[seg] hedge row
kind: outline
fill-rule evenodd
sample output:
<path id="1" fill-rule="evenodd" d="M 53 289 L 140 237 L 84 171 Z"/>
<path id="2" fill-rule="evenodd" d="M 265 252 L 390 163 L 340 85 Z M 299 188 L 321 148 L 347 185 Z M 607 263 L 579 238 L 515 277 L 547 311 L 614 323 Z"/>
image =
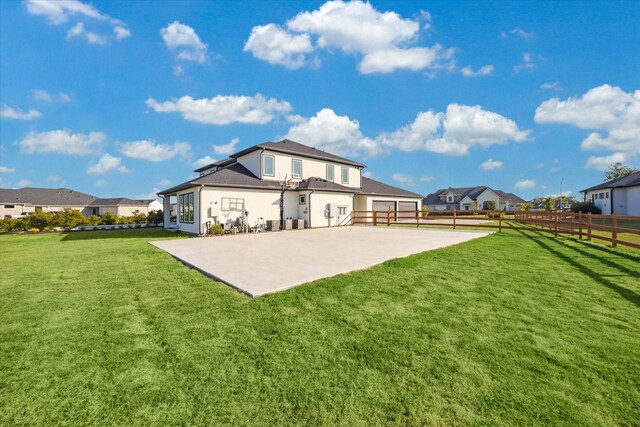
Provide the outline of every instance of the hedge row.
<path id="1" fill-rule="evenodd" d="M 135 211 L 133 216 L 118 216 L 112 213 L 106 213 L 102 215 L 93 215 L 89 217 L 85 217 L 81 212 L 70 208 L 66 208 L 62 211 L 56 212 L 33 212 L 23 218 L 8 218 L 0 219 L 0 232 L 41 231 L 47 231 L 59 228 L 66 230 L 81 226 L 125 224 L 138 224 L 142 223 L 155 224 L 160 224 L 163 220 L 163 214 L 161 210 L 151 211 L 148 215 Z"/>

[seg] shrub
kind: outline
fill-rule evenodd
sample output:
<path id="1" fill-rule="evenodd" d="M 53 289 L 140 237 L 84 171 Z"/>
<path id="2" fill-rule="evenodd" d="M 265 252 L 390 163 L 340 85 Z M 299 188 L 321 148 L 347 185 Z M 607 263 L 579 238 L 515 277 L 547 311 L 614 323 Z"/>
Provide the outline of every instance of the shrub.
<path id="1" fill-rule="evenodd" d="M 49 212 L 37 211 L 28 215 L 25 219 L 25 225 L 27 229 L 31 229 L 36 228 L 40 231 L 44 230 L 45 228 L 54 225 L 53 215 Z"/>
<path id="2" fill-rule="evenodd" d="M 101 219 L 100 216 L 96 215 L 91 215 L 91 216 L 87 218 L 87 224 L 90 225 L 94 225 L 92 226 L 98 225 L 101 223 Z"/>
<path id="3" fill-rule="evenodd" d="M 426 207 L 422 207 L 421 214 L 422 218 L 424 218 L 428 216 L 429 214 L 429 212 L 427 208 Z"/>
<path id="4" fill-rule="evenodd" d="M 496 202 L 492 200 L 493 201 L 485 201 L 483 204 L 483 210 L 496 210 L 497 208 Z"/>
<path id="5" fill-rule="evenodd" d="M 584 202 L 574 202 L 571 206 L 570 210 L 575 213 L 581 212 L 584 213 L 601 214 L 602 212 L 600 208 L 595 205 L 592 201 L 588 201 Z"/>
<path id="6" fill-rule="evenodd" d="M 164 220 L 163 211 L 159 210 L 153 210 L 155 211 L 150 211 L 146 219 L 147 223 L 156 225 L 162 223 Z"/>
<path id="7" fill-rule="evenodd" d="M 213 224 L 209 229 L 209 234 L 218 235 L 223 235 L 224 233 L 224 229 L 222 225 L 220 224 Z"/>
<path id="8" fill-rule="evenodd" d="M 230 234 L 236 234 L 236 230 L 235 228 L 231 228 L 229 231 Z"/>
<path id="9" fill-rule="evenodd" d="M 54 222 L 56 226 L 61 227 L 65 230 L 71 229 L 75 227 L 84 225 L 88 222 L 87 219 L 80 211 L 69 208 L 66 208 L 62 211 L 56 212 L 54 216 Z"/>
<path id="10" fill-rule="evenodd" d="M 134 211 L 131 217 L 131 223 L 145 223 L 147 220 L 147 215 L 136 210 L 137 211 Z"/>
<path id="11" fill-rule="evenodd" d="M 40 232 L 40 229 L 36 227 L 31 227 L 33 228 L 28 228 L 26 231 L 30 233 L 36 233 Z"/>
<path id="12" fill-rule="evenodd" d="M 518 211 L 527 211 L 532 210 L 533 205 L 530 203 L 523 202 L 525 203 L 520 203 L 517 205 L 518 209 Z"/>
<path id="13" fill-rule="evenodd" d="M 113 225 L 117 223 L 118 219 L 117 215 L 113 213 L 109 212 L 107 212 L 101 216 L 101 221 L 99 222 L 103 225 Z"/>

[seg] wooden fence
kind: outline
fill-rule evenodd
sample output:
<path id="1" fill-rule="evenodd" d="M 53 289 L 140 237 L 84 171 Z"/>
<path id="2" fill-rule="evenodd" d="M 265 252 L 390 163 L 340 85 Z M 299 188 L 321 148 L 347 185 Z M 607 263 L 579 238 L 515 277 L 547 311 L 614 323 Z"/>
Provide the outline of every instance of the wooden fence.
<path id="1" fill-rule="evenodd" d="M 422 211 L 365 211 L 353 210 L 352 215 L 352 224 L 357 225 L 390 225 L 450 227 L 454 229 L 467 227 L 496 229 L 500 232 L 504 229 L 537 231 L 553 233 L 556 237 L 560 234 L 576 235 L 581 240 L 585 239 L 589 241 L 596 239 L 607 241 L 614 247 L 622 245 L 640 249 L 640 216 L 598 215 L 567 212 L 508 211 L 486 210 L 462 211 L 455 210 L 447 211 L 430 211 L 425 217 Z"/>

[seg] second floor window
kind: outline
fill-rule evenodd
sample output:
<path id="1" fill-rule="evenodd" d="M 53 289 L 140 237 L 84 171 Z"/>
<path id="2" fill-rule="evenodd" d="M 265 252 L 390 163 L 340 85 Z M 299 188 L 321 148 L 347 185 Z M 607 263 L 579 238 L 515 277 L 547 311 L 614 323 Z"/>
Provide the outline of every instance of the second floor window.
<path id="1" fill-rule="evenodd" d="M 347 167 L 342 167 L 341 170 L 341 183 L 344 184 L 348 184 L 349 182 L 349 168 Z"/>
<path id="2" fill-rule="evenodd" d="M 263 153 L 263 175 L 270 176 L 275 176 L 275 160 L 273 155 L 264 155 Z"/>
<path id="3" fill-rule="evenodd" d="M 335 180 L 334 175 L 334 165 L 327 165 L 326 168 L 326 180 L 329 181 L 333 182 Z"/>
<path id="4" fill-rule="evenodd" d="M 292 177 L 295 178 L 302 178 L 302 161 L 298 159 L 293 159 L 292 162 Z"/>

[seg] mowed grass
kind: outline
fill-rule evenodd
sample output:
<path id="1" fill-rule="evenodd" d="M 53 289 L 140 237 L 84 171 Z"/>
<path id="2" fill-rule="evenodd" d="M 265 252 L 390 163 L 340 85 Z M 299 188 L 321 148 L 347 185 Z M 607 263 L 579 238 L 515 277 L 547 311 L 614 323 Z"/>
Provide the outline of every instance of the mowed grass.
<path id="1" fill-rule="evenodd" d="M 345 425 L 637 425 L 640 418 L 640 256 L 579 241 L 529 233 L 507 232 L 385 263 L 370 269 L 332 278 L 253 300 L 184 266 L 165 253 L 149 245 L 147 241 L 177 236 L 157 230 L 125 230 L 68 234 L 0 235 L 0 425 L 14 426 L 91 425 L 110 426 L 233 425 Z"/>

